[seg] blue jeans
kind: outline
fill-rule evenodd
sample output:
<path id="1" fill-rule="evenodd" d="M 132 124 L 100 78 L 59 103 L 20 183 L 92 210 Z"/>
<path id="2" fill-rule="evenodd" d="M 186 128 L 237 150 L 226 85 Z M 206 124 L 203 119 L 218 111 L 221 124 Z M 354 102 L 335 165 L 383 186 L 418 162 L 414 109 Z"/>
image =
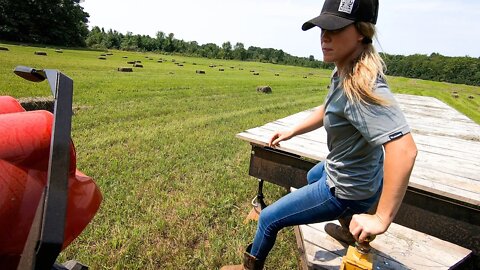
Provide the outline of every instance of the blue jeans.
<path id="1" fill-rule="evenodd" d="M 262 210 L 259 219 L 256 233 L 250 253 L 260 260 L 265 260 L 268 254 L 273 247 L 278 232 L 283 228 L 289 226 L 322 222 L 350 216 L 354 214 L 367 212 L 379 198 L 381 191 L 381 187 L 375 195 L 368 199 L 355 201 L 336 198 L 334 195 L 334 191 L 330 189 L 326 183 L 326 174 L 324 170 L 324 162 L 316 164 L 308 173 L 307 178 L 308 185 L 288 194 L 269 206 Z"/>

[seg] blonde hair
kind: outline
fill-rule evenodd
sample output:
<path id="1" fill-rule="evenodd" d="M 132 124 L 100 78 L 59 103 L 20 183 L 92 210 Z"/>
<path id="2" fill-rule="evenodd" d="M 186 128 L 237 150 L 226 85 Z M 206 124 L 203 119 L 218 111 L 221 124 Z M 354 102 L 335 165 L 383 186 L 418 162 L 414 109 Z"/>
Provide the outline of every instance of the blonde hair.
<path id="1" fill-rule="evenodd" d="M 365 48 L 356 60 L 354 60 L 351 64 L 346 66 L 342 71 L 342 85 L 348 99 L 353 102 L 361 102 L 386 106 L 390 103 L 386 100 L 373 92 L 375 88 L 378 75 L 385 79 L 384 71 L 385 63 L 370 41 L 363 45 Z M 355 25 L 358 31 L 366 38 L 372 40 L 375 34 L 375 24 L 364 22 L 357 22 Z"/>

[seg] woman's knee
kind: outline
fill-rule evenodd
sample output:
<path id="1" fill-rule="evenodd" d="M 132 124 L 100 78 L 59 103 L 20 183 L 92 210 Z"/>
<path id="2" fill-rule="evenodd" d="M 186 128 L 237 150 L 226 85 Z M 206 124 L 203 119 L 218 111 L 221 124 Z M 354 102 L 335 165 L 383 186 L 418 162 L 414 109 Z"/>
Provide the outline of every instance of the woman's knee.
<path id="1" fill-rule="evenodd" d="M 271 221 L 274 214 L 272 210 L 271 212 L 271 207 L 269 210 L 269 207 L 265 207 L 260 213 L 258 223 L 261 224 L 266 224 L 270 223 L 270 219 Z"/>
<path id="2" fill-rule="evenodd" d="M 278 225 L 278 212 L 277 214 L 274 208 L 272 208 L 267 207 L 261 211 L 258 222 L 258 226 L 260 227 L 268 234 L 272 233 L 273 231 L 277 231 L 280 229 L 277 229 Z"/>

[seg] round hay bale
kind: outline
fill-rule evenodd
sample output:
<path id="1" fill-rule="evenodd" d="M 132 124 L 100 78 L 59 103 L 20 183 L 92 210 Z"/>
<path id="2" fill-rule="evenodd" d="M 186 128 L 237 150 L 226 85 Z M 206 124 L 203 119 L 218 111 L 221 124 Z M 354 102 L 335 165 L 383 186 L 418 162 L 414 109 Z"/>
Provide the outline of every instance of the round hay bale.
<path id="1" fill-rule="evenodd" d="M 9 51 L 9 48 L 5 47 L 1 47 L 0 45 L 0 51 Z"/>
<path id="2" fill-rule="evenodd" d="M 101 56 L 97 58 L 101 60 L 106 60 L 108 58 Z"/>
<path id="3" fill-rule="evenodd" d="M 191 64 L 193 65 L 198 65 L 195 63 L 195 62 Z"/>
<path id="4" fill-rule="evenodd" d="M 258 72 L 254 72 L 253 75 L 259 75 L 259 73 Z"/>
<path id="5" fill-rule="evenodd" d="M 475 97 L 473 95 L 469 95 L 468 98 L 473 100 Z"/>
<path id="6" fill-rule="evenodd" d="M 255 70 L 251 70 L 248 72 L 255 72 Z"/>
<path id="7" fill-rule="evenodd" d="M 136 60 L 135 63 L 143 63 L 139 60 Z"/>
<path id="8" fill-rule="evenodd" d="M 280 74 L 279 73 L 275 73 L 275 76 L 279 76 Z"/>
<path id="9" fill-rule="evenodd" d="M 272 90 L 270 86 L 258 86 L 257 88 L 257 92 L 265 93 L 268 94 L 272 93 Z"/>
<path id="10" fill-rule="evenodd" d="M 129 57 L 127 56 L 123 56 L 124 57 L 121 57 L 125 59 Z"/>
<path id="11" fill-rule="evenodd" d="M 309 78 L 307 76 L 303 76 L 304 80 L 305 79 Z"/>
<path id="12" fill-rule="evenodd" d="M 130 67 L 120 67 L 116 70 L 118 71 L 123 72 L 133 72 L 133 69 Z"/>
<path id="13" fill-rule="evenodd" d="M 210 69 L 211 68 L 217 67 L 214 65 L 209 65 Z"/>
<path id="14" fill-rule="evenodd" d="M 179 67 L 183 67 L 185 65 L 181 64 L 178 64 Z"/>
<path id="15" fill-rule="evenodd" d="M 225 70 L 222 68 L 220 68 L 219 71 L 223 72 Z"/>
<path id="16" fill-rule="evenodd" d="M 136 63 L 132 66 L 134 67 L 143 68 L 143 65 L 138 63 Z"/>
<path id="17" fill-rule="evenodd" d="M 105 57 L 108 55 L 106 54 L 102 54 L 99 56 Z"/>
<path id="18" fill-rule="evenodd" d="M 108 53 L 105 55 L 109 56 L 113 55 L 113 53 Z"/>
<path id="19" fill-rule="evenodd" d="M 150 58 L 148 57 L 150 56 L 145 56 L 146 59 Z"/>
<path id="20" fill-rule="evenodd" d="M 43 51 L 35 51 L 34 54 L 36 55 L 47 56 L 47 53 Z"/>
<path id="21" fill-rule="evenodd" d="M 60 49 L 55 50 L 56 53 L 62 53 L 64 52 Z"/>
<path id="22" fill-rule="evenodd" d="M 243 68 L 239 68 L 239 70 L 245 70 Z"/>
<path id="23" fill-rule="evenodd" d="M 199 74 L 206 74 L 204 70 L 196 70 L 196 73 Z"/>
<path id="24" fill-rule="evenodd" d="M 163 60 L 157 60 L 158 63 L 163 63 Z"/>
<path id="25" fill-rule="evenodd" d="M 452 97 L 457 98 L 459 97 L 459 95 L 455 93 L 454 94 L 453 92 Z"/>
<path id="26" fill-rule="evenodd" d="M 236 68 L 232 66 L 229 68 L 233 69 Z"/>
<path id="27" fill-rule="evenodd" d="M 127 61 L 127 64 L 135 64 L 137 62 L 133 61 Z"/>

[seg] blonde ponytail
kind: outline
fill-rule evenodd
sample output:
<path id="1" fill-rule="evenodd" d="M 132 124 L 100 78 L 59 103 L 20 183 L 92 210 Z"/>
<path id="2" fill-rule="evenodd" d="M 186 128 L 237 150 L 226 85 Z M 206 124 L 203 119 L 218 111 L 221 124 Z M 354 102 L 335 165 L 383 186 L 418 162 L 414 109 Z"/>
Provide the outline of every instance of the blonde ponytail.
<path id="1" fill-rule="evenodd" d="M 346 74 L 343 76 L 342 85 L 346 95 L 349 100 L 353 102 L 361 102 L 386 106 L 390 103 L 386 100 L 380 97 L 373 92 L 376 82 L 378 76 L 385 78 L 384 72 L 385 64 L 371 42 L 363 45 L 365 48 L 358 58 L 343 70 L 342 74 Z M 375 34 L 375 27 L 373 24 L 364 22 L 357 22 L 355 25 L 358 31 L 364 36 L 372 41 Z"/>

